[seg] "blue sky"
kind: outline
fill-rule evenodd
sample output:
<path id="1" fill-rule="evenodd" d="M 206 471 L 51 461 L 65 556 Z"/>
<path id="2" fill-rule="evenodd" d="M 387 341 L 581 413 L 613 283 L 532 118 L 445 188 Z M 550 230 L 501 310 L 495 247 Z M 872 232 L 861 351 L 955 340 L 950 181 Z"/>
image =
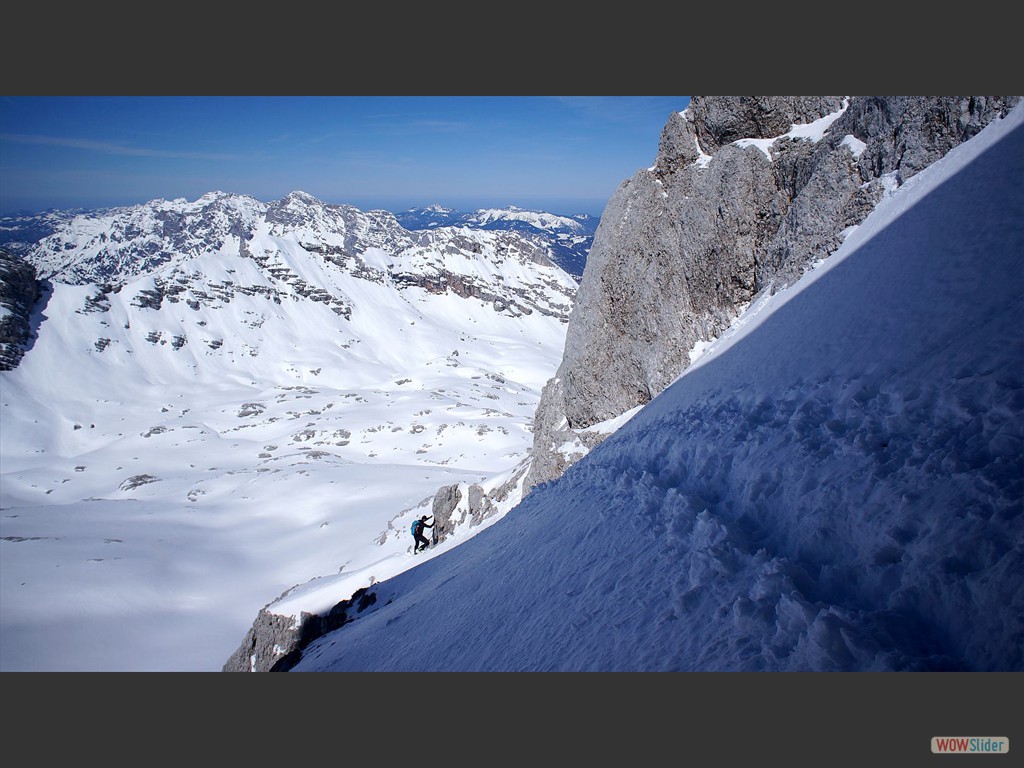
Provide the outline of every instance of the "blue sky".
<path id="1" fill-rule="evenodd" d="M 618 184 L 654 162 L 661 131 L 671 113 L 686 108 L 688 96 L 537 96 L 129 97 L 0 97 L 0 212 L 135 204 L 158 198 L 195 198 L 214 190 L 246 194 L 268 202 L 299 189 L 328 202 L 398 211 L 435 202 L 458 209 L 513 205 L 564 214 L 587 213 L 599 215 Z"/>

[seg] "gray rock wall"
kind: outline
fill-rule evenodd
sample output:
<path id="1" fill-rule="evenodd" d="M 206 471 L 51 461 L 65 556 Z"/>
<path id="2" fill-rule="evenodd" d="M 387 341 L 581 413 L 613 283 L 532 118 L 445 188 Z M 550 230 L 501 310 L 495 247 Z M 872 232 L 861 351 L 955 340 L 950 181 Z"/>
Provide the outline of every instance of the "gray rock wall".
<path id="1" fill-rule="evenodd" d="M 432 502 L 433 529 L 430 531 L 432 542 L 436 544 L 449 536 L 454 530 L 456 525 L 459 521 L 454 519 L 454 514 L 457 506 L 462 497 L 458 484 L 453 484 L 448 486 L 444 486 L 437 491 Z"/>
<path id="2" fill-rule="evenodd" d="M 722 147 L 739 139 L 752 138 L 772 138 L 786 133 L 792 124 L 806 124 L 839 110 L 842 103 L 842 98 L 833 96 L 693 96 L 689 111 L 693 119 L 694 129 L 702 148 L 709 154 Z"/>
<path id="3" fill-rule="evenodd" d="M 22 259 L 0 250 L 0 371 L 12 370 L 18 366 L 32 337 L 31 316 L 33 309 L 41 297 L 41 290 L 34 267 Z"/>
<path id="4" fill-rule="evenodd" d="M 655 165 L 621 183 L 603 212 L 569 322 L 563 360 L 554 378 L 544 388 L 536 416 L 532 462 L 524 489 L 557 477 L 600 439 L 600 430 L 582 431 L 650 401 L 686 368 L 695 342 L 714 340 L 759 292 L 777 290 L 796 281 L 811 264 L 838 249 L 847 228 L 860 224 L 889 188 L 900 184 L 1010 110 L 1021 97 L 853 97 L 821 141 L 779 138 L 771 147 L 771 160 L 759 147 L 734 144 L 741 138 L 769 139 L 787 134 L 792 124 L 805 124 L 840 111 L 846 101 L 834 97 L 694 97 L 685 113 L 672 113 L 663 130 Z"/>

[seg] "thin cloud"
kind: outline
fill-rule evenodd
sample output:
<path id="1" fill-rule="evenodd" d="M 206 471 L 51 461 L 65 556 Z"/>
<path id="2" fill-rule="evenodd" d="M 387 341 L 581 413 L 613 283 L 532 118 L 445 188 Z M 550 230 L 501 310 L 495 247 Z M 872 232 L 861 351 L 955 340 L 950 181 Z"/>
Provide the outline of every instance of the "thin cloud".
<path id="1" fill-rule="evenodd" d="M 73 138 L 18 134 L 1 134 L 0 141 L 25 144 L 63 147 L 116 155 L 161 158 L 209 160 L 237 160 L 242 158 L 238 155 L 166 150 L 162 150 L 140 147 L 131 147 L 112 143 Z"/>
<path id="2" fill-rule="evenodd" d="M 590 118 L 619 123 L 635 122 L 637 118 L 652 114 L 666 114 L 666 103 L 675 97 L 593 96 L 567 96 L 565 97 L 552 97 L 566 107 L 574 110 Z M 680 109 L 685 105 L 680 104 Z"/>
<path id="3" fill-rule="evenodd" d="M 396 112 L 394 113 L 377 113 L 366 115 L 366 120 L 371 124 L 376 124 L 383 129 L 389 129 L 393 134 L 412 130 L 419 132 L 427 131 L 440 132 L 457 132 L 473 128 L 470 122 L 435 119 L 427 117 L 417 117 L 413 114 Z"/>
<path id="4" fill-rule="evenodd" d="M 470 126 L 464 122 L 436 120 L 417 120 L 412 123 L 413 127 L 420 129 L 442 132 L 460 131 L 466 129 Z"/>
<path id="5" fill-rule="evenodd" d="M 331 132 L 318 136 L 307 138 L 304 143 L 310 144 L 314 144 L 329 140 L 344 135 L 339 132 Z"/>

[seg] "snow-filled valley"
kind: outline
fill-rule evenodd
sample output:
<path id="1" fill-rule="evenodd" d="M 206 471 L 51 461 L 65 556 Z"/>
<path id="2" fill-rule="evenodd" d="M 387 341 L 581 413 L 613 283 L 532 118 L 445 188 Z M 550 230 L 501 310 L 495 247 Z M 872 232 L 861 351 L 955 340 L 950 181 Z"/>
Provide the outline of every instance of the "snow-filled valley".
<path id="1" fill-rule="evenodd" d="M 127 258 L 110 275 L 110 253 L 94 254 L 125 233 L 112 216 L 61 231 L 78 258 L 51 264 L 51 278 L 33 321 L 37 335 L 17 369 L 0 373 L 2 576 L 0 667 L 5 670 L 219 671 L 262 606 L 296 585 L 327 574 L 343 575 L 356 589 L 367 579 L 384 579 L 412 565 L 407 530 L 412 509 L 444 484 L 500 482 L 527 455 L 532 417 L 541 386 L 557 365 L 575 282 L 536 253 L 520 253 L 518 235 L 451 229 L 414 237 L 395 226 L 368 245 L 366 216 L 326 206 L 293 194 L 290 223 L 253 218 L 247 239 L 223 231 L 189 254 L 179 244 L 145 270 Z M 238 201 L 211 194 L 190 213 L 208 218 Z M 135 209 L 128 215 L 137 235 L 161 242 Z M 180 213 L 181 201 L 154 205 Z M 71 272 L 86 283 L 60 282 Z"/>

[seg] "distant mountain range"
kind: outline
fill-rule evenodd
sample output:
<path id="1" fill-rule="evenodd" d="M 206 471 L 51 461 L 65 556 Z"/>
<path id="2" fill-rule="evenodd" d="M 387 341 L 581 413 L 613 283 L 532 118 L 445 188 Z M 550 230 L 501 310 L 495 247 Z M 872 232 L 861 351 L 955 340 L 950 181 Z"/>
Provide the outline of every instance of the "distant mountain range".
<path id="1" fill-rule="evenodd" d="M 298 197 L 317 200 L 303 192 L 294 192 L 279 201 L 267 204 L 245 195 L 211 192 L 192 202 L 183 199 L 154 201 L 134 206 L 97 209 L 50 210 L 40 213 L 19 213 L 0 217 L 0 248 L 22 256 L 48 249 L 53 252 L 48 259 L 54 268 L 75 261 L 81 269 L 83 238 L 89 232 L 99 240 L 90 247 L 103 270 L 111 268 L 107 256 L 115 252 L 130 254 L 129 261 L 142 265 L 158 263 L 176 253 L 196 254 L 222 241 L 227 234 L 237 235 L 246 228 L 245 219 L 269 213 L 272 218 L 287 200 Z M 540 248 L 549 249 L 549 259 L 579 282 L 600 218 L 585 214 L 565 216 L 511 206 L 501 209 L 480 209 L 471 212 L 459 211 L 434 204 L 393 214 L 393 221 L 412 233 L 450 227 L 487 231 L 518 232 Z M 106 242 L 101 221 L 110 221 L 117 231 L 109 234 L 113 243 Z M 360 212 L 369 218 L 388 219 L 390 214 L 383 211 Z M 325 208 L 356 211 L 353 206 L 321 203 Z M 88 270 L 78 275 L 85 280 L 101 276 Z"/>
<path id="2" fill-rule="evenodd" d="M 401 225 L 410 230 L 426 230 L 447 226 L 468 227 L 474 229 L 515 231 L 530 236 L 539 236 L 549 243 L 555 263 L 578 280 L 582 277 L 583 270 L 600 218 L 585 214 L 565 216 L 513 206 L 497 209 L 479 209 L 472 212 L 459 211 L 435 204 L 420 208 L 412 208 L 394 215 Z"/>
<path id="3" fill-rule="evenodd" d="M 153 309 L 181 302 L 194 310 L 236 302 L 243 295 L 264 297 L 279 306 L 285 298 L 309 299 L 325 305 L 341 319 L 350 321 L 367 283 L 388 288 L 404 298 L 413 287 L 433 295 L 451 295 L 480 302 L 501 315 L 514 318 L 538 312 L 566 323 L 577 282 L 555 263 L 552 237 L 499 227 L 439 226 L 417 231 L 406 230 L 391 213 L 380 210 L 365 212 L 352 206 L 326 203 L 299 190 L 269 204 L 244 195 L 210 192 L 195 200 L 157 200 L 134 206 L 88 211 L 60 211 L 0 219 L 0 246 L 5 252 L 4 300 L 12 329 L 3 335 L 5 358 L 13 367 L 21 356 L 7 345 L 27 342 L 29 306 L 38 296 L 6 296 L 23 282 L 17 262 L 29 263 L 38 279 L 54 284 L 98 287 L 86 304 L 87 311 L 108 310 L 112 294 L 138 293 L 132 304 Z M 534 214 L 536 221 L 550 221 L 550 231 L 559 233 L 572 224 L 556 224 L 550 214 Z M 210 326 L 175 332 L 175 337 L 209 336 Z M 229 344 L 237 336 L 228 323 L 223 332 Z M 501 219 L 498 211 L 489 220 Z"/>

